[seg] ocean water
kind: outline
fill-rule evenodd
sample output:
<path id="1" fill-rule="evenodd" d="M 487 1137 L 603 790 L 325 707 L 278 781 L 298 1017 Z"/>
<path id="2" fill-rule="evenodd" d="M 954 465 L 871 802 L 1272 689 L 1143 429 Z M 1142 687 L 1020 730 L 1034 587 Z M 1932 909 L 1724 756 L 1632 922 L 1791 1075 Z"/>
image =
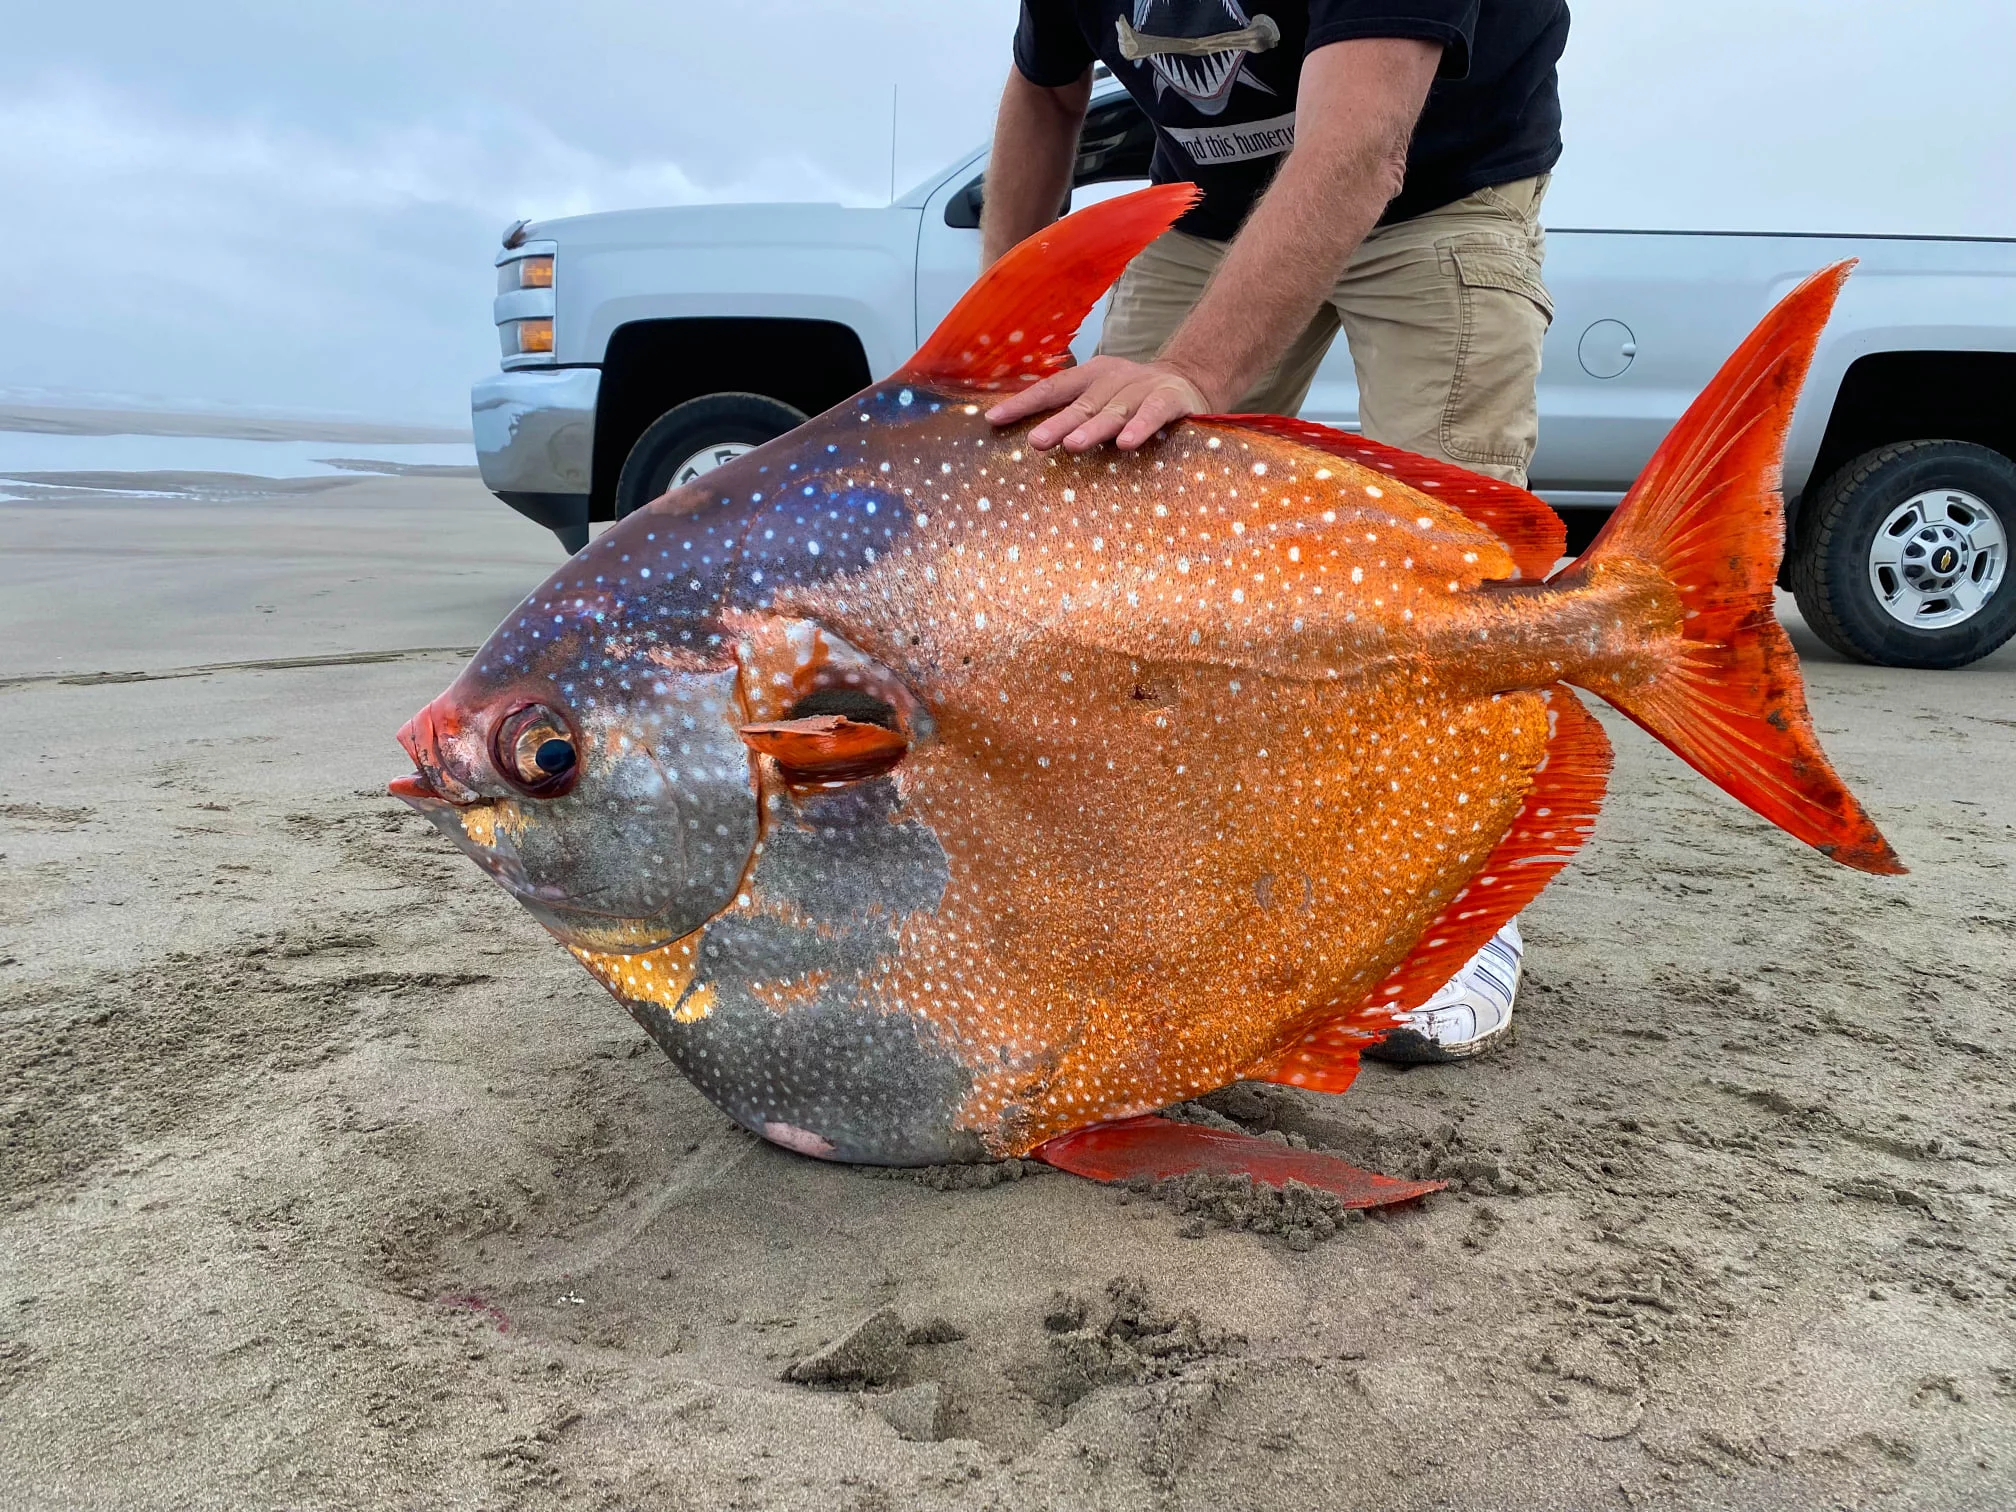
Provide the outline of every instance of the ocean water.
<path id="1" fill-rule="evenodd" d="M 216 473 L 278 479 L 329 476 L 367 472 L 395 473 L 409 467 L 474 467 L 477 459 L 470 443 L 385 443 L 310 441 L 267 441 L 209 437 L 122 434 L 95 436 L 0 430 L 0 491 L 18 495 L 32 490 L 8 484 L 31 474 L 115 473 Z M 137 477 L 132 492 L 153 492 Z"/>

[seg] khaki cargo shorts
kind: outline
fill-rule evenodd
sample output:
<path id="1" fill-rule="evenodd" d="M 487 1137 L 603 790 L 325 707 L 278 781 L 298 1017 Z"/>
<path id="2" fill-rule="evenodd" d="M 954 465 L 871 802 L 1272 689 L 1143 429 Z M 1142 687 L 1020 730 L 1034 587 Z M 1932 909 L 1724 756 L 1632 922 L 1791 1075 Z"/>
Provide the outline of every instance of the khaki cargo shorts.
<path id="1" fill-rule="evenodd" d="M 1235 409 L 1295 416 L 1341 325 L 1359 384 L 1361 430 L 1373 439 L 1523 485 L 1537 438 L 1536 378 L 1552 305 L 1541 279 L 1545 240 L 1537 217 L 1549 178 L 1542 176 L 1488 188 L 1405 222 L 1376 228 L 1357 248 L 1329 297 L 1281 359 Z M 1115 288 L 1099 347 L 1101 353 L 1146 361 L 1155 356 L 1198 300 L 1229 245 L 1171 230 L 1133 259 Z"/>

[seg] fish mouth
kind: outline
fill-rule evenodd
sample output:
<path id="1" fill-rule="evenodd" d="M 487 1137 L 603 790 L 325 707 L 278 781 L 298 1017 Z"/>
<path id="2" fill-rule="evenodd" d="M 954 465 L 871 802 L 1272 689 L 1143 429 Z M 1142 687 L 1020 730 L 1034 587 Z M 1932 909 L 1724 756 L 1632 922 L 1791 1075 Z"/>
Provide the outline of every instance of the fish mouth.
<path id="1" fill-rule="evenodd" d="M 480 795 L 457 779 L 450 770 L 445 747 L 463 735 L 464 725 L 460 716 L 439 697 L 423 708 L 398 731 L 397 739 L 414 764 L 415 772 L 391 780 L 387 792 L 418 808 L 429 803 L 466 807 L 479 801 Z"/>

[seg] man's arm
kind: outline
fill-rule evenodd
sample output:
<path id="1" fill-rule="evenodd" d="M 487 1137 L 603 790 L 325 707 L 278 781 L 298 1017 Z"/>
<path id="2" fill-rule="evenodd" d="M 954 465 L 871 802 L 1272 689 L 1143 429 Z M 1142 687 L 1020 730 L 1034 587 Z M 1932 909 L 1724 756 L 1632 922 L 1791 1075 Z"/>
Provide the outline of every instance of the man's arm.
<path id="1" fill-rule="evenodd" d="M 1029 434 L 1032 445 L 1081 451 L 1115 438 L 1120 448 L 1137 448 L 1171 420 L 1235 404 L 1294 341 L 1403 181 L 1408 141 L 1440 62 L 1441 46 L 1410 38 L 1346 40 L 1321 47 L 1305 58 L 1298 87 L 1297 142 L 1196 306 L 1156 360 L 1147 364 L 1104 356 L 1046 379 L 990 408 L 987 417 L 997 425 L 1056 410 Z"/>
<path id="2" fill-rule="evenodd" d="M 989 267 L 1016 244 L 1054 221 L 1070 186 L 1079 135 L 1092 88 L 1091 69 L 1073 83 L 1053 88 L 1033 84 L 1016 68 L 1011 68 L 1001 101 L 984 183 L 981 268 Z"/>

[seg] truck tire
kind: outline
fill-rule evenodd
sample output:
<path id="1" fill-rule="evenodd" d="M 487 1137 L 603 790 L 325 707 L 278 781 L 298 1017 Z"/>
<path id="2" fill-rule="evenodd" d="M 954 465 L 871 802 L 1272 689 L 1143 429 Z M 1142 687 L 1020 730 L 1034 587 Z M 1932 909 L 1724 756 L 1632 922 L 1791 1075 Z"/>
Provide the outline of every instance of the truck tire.
<path id="1" fill-rule="evenodd" d="M 1808 497 L 1803 508 L 1799 544 L 1790 569 L 1791 586 L 1805 622 L 1828 644 L 1851 659 L 1888 666 L 1939 669 L 1960 667 L 1984 657 L 2016 634 L 2016 590 L 2008 570 L 2016 519 L 2016 463 L 1997 451 L 1969 442 L 1929 439 L 1892 444 L 1868 452 L 1845 464 Z"/>
<path id="2" fill-rule="evenodd" d="M 663 494 L 670 487 L 687 482 L 728 461 L 786 433 L 808 418 L 794 407 L 755 393 L 723 392 L 688 400 L 662 415 L 645 430 L 632 447 L 619 474 L 615 496 L 615 515 L 621 519 Z"/>

